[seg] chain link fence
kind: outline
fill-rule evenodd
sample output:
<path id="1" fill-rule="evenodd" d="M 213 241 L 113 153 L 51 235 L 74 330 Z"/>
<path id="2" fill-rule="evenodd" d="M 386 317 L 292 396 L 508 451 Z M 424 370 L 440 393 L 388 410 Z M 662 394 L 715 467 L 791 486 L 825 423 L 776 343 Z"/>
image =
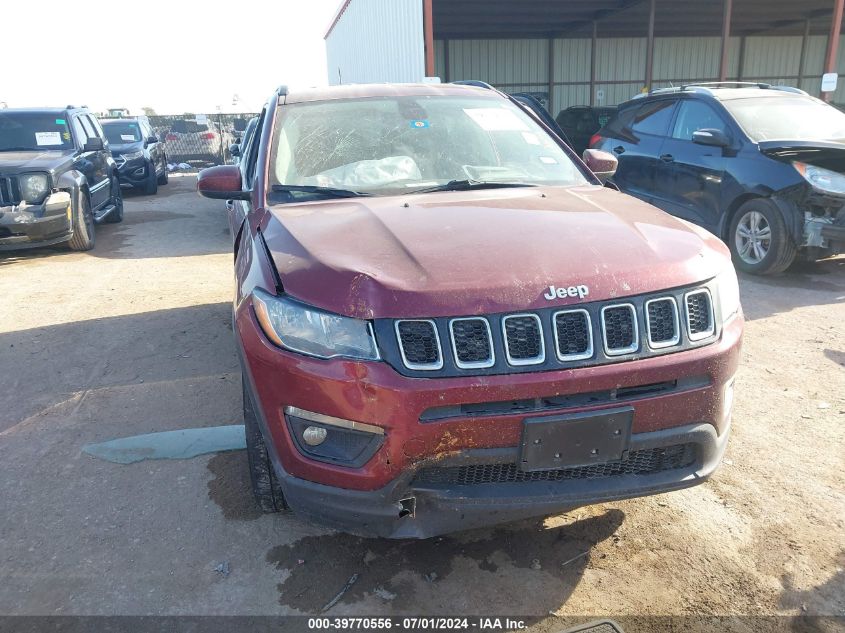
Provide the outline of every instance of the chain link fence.
<path id="1" fill-rule="evenodd" d="M 189 171 L 213 165 L 231 163 L 230 145 L 239 142 L 249 120 L 258 114 L 249 113 L 229 114 L 216 113 L 210 114 L 187 113 L 180 115 L 149 115 L 149 120 L 155 134 L 165 146 L 169 171 Z"/>

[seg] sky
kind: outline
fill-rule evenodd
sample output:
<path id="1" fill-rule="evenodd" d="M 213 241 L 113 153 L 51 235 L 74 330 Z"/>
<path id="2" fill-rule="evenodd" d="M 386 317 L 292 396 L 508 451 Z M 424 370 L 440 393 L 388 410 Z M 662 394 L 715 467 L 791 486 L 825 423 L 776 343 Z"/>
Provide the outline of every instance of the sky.
<path id="1" fill-rule="evenodd" d="M 185 0 L 144 0 L 140 2 L 108 2 L 101 0 L 75 5 L 77 10 L 68 10 L 67 0 L 5 0 L 2 11 L 3 31 L 3 76 L 0 85 L 0 101 L 11 107 L 85 105 L 97 112 L 112 108 L 128 108 L 134 114 L 149 106 L 159 114 L 179 114 L 193 112 L 253 112 L 257 112 L 278 84 L 305 87 L 327 84 L 324 35 L 342 0 L 239 0 L 232 2 Z M 233 107 L 234 94 L 240 98 Z"/>

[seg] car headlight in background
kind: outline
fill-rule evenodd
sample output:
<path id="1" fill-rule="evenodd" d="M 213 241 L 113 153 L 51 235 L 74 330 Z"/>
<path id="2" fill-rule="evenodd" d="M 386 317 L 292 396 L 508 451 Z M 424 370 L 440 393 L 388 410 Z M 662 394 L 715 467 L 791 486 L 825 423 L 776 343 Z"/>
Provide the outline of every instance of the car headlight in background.
<path id="1" fill-rule="evenodd" d="M 125 153 L 121 154 L 125 160 L 131 160 L 143 157 L 145 153 L 141 150 L 138 151 Z"/>
<path id="2" fill-rule="evenodd" d="M 344 357 L 365 360 L 380 360 L 371 325 L 368 321 L 341 316 L 316 309 L 284 297 L 275 296 L 257 289 L 252 294 L 254 310 L 259 323 L 266 336 L 278 346 L 288 350 L 320 358 Z"/>
<path id="3" fill-rule="evenodd" d="M 740 312 L 741 308 L 739 287 L 736 273 L 733 266 L 729 265 L 716 279 L 722 321 L 723 325 Z"/>
<path id="4" fill-rule="evenodd" d="M 815 188 L 824 192 L 845 195 L 845 175 L 826 169 L 820 167 L 799 162 L 794 162 L 793 165 L 803 178 Z"/>
<path id="5" fill-rule="evenodd" d="M 48 174 L 44 173 L 33 173 L 20 175 L 18 179 L 22 200 L 29 204 L 40 204 L 43 200 L 50 190 L 50 180 Z"/>

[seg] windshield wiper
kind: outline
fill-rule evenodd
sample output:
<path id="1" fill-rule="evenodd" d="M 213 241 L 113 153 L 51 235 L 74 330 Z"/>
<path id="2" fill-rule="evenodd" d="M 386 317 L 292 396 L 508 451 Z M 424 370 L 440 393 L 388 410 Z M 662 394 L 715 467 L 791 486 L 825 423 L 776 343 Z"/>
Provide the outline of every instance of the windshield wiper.
<path id="1" fill-rule="evenodd" d="M 20 146 L 22 147 L 6 147 L 0 148 L 0 151 L 40 151 L 36 149 L 30 147 L 26 147 Z"/>
<path id="2" fill-rule="evenodd" d="M 327 187 L 300 185 L 273 185 L 271 190 L 276 193 L 304 193 L 318 195 L 335 198 L 345 198 L 370 196 L 373 194 L 357 191 Z"/>
<path id="3" fill-rule="evenodd" d="M 463 191 L 477 189 L 512 188 L 519 187 L 534 187 L 538 185 L 532 183 L 518 182 L 481 181 L 470 179 L 465 179 L 461 180 L 453 180 L 446 183 L 434 186 L 412 190 L 408 193 L 426 193 L 444 191 Z"/>

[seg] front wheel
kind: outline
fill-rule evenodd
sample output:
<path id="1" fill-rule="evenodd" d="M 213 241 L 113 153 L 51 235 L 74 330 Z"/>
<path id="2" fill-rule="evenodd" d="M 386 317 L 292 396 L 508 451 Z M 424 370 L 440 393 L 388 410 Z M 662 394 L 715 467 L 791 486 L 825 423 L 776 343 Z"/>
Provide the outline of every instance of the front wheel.
<path id="1" fill-rule="evenodd" d="M 164 185 L 168 184 L 169 180 L 168 168 L 167 163 L 167 157 L 163 155 L 162 160 L 162 174 L 157 178 L 158 185 Z"/>
<path id="2" fill-rule="evenodd" d="M 797 249 L 787 229 L 781 213 L 774 204 L 765 199 L 756 199 L 747 202 L 741 206 L 734 216 L 731 223 L 728 242 L 736 267 L 745 272 L 761 275 L 777 273 L 786 270 L 793 262 L 797 253 Z"/>
<path id="3" fill-rule="evenodd" d="M 158 185 L 158 178 L 156 172 L 154 163 L 150 162 L 147 167 L 148 175 L 145 183 L 143 187 L 143 193 L 147 195 L 153 195 L 157 193 Z"/>
<path id="4" fill-rule="evenodd" d="M 247 387 L 245 378 L 242 378 L 244 420 L 248 461 L 254 497 L 261 510 L 266 513 L 273 513 L 281 511 L 287 508 L 282 490 L 274 471 L 265 442 L 264 438 L 259 426 L 251 396 Z"/>
<path id="5" fill-rule="evenodd" d="M 78 196 L 78 201 L 72 213 L 72 227 L 73 233 L 72 237 L 68 243 L 70 249 L 76 251 L 87 251 L 93 249 L 95 244 L 95 237 L 94 220 L 89 199 L 85 192 L 80 192 Z"/>

